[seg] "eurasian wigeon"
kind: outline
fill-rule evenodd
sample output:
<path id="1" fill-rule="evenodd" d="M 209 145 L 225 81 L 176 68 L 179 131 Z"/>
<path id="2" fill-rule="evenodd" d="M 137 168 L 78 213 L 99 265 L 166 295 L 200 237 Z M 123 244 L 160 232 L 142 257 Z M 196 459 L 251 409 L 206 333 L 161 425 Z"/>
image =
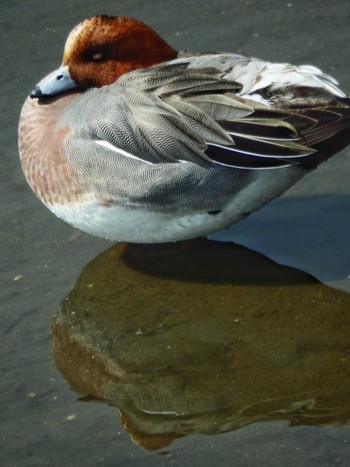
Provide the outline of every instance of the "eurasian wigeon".
<path id="1" fill-rule="evenodd" d="M 148 26 L 137 20 L 126 17 L 95 16 L 76 26 L 69 35 L 65 46 L 62 67 L 41 81 L 25 102 L 19 122 L 19 149 L 23 170 L 30 186 L 41 200 L 54 214 L 83 231 L 112 240 L 145 243 L 176 241 L 204 235 L 229 226 L 262 206 L 286 190 L 306 173 L 350 143 L 350 100 L 339 88 L 336 80 L 314 67 L 271 63 L 230 53 L 200 54 L 178 53 Z"/>

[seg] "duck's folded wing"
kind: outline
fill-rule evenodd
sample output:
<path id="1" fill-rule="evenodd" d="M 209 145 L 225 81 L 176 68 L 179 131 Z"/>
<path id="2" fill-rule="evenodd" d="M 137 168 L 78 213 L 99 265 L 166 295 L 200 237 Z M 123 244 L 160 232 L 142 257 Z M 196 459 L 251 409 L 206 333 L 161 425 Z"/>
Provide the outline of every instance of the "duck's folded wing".
<path id="1" fill-rule="evenodd" d="M 246 168 L 266 168 L 279 167 L 292 163 L 299 164 L 306 168 L 313 168 L 342 149 L 350 143 L 350 100 L 337 86 L 336 81 L 316 68 L 307 66 L 296 67 L 286 64 L 266 64 L 273 68 L 282 68 L 284 81 L 290 83 L 284 87 L 273 82 L 279 79 L 278 75 L 274 77 L 267 73 L 271 78 L 269 87 L 265 76 L 264 83 L 273 94 L 268 105 L 259 103 L 247 96 L 243 98 L 242 89 L 237 89 L 237 85 L 243 86 L 235 81 L 235 90 L 224 95 L 212 92 L 200 87 L 174 90 L 177 81 L 172 79 L 173 93 L 169 96 L 169 88 L 162 95 L 163 85 L 156 89 L 157 94 L 163 97 L 168 103 L 175 94 L 177 98 L 171 101 L 174 107 L 179 107 L 179 101 L 193 104 L 201 109 L 221 126 L 230 135 L 234 142 L 234 146 L 221 146 L 209 140 L 206 152 L 214 161 L 225 165 Z M 191 68 L 184 71 L 179 70 L 179 74 L 198 73 L 212 74 L 216 80 L 217 92 L 224 81 L 219 78 L 215 69 L 201 69 Z M 251 114 L 239 116 L 231 113 L 233 106 L 245 105 L 253 110 Z M 225 84 L 233 83 L 226 78 L 231 74 L 225 74 Z M 222 110 L 225 101 L 227 112 Z M 179 66 L 180 62 L 172 67 Z"/>
<path id="2" fill-rule="evenodd" d="M 235 93 L 239 91 L 240 84 L 221 78 L 215 69 L 188 69 L 184 63 L 150 68 L 129 73 L 113 85 L 85 93 L 81 98 L 80 106 L 75 106 L 75 112 L 80 113 L 69 121 L 77 121 L 75 131 L 77 137 L 94 139 L 99 144 L 130 157 L 152 164 L 167 162 L 171 163 L 188 161 L 203 166 L 214 164 L 250 169 L 271 168 L 302 163 L 316 151 L 309 146 L 322 140 L 334 130 L 329 128 L 328 120 L 331 116 L 337 122 L 339 112 L 328 111 L 322 112 L 304 108 L 274 109 L 251 100 L 238 97 Z"/>

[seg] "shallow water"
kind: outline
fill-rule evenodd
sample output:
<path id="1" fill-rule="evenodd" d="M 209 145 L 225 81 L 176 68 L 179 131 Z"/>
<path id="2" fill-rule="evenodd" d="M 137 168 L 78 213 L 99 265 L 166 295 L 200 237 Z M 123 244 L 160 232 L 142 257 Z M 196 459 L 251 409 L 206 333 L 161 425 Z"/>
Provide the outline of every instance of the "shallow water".
<path id="1" fill-rule="evenodd" d="M 348 465 L 349 447 L 350 255 L 348 240 L 350 153 L 347 149 L 307 177 L 284 196 L 215 239 L 235 241 L 295 269 L 283 267 L 244 247 L 203 241 L 154 247 L 112 247 L 111 243 L 78 233 L 51 215 L 32 195 L 20 170 L 16 145 L 16 128 L 21 104 L 34 83 L 59 63 L 66 32 L 81 19 L 97 12 L 135 16 L 151 24 L 179 50 L 193 44 L 193 50 L 232 50 L 273 60 L 315 64 L 338 78 L 344 90 L 350 93 L 348 44 L 350 7 L 347 1 L 331 2 L 325 11 L 324 2 L 192 1 L 145 2 L 83 1 L 52 3 L 33 0 L 2 3 L 1 34 L 3 43 L 1 100 L 2 106 L 1 132 L 3 144 L 1 163 L 1 339 L 0 343 L 1 459 L 4 466 L 51 465 L 238 465 L 325 466 Z"/>
<path id="2" fill-rule="evenodd" d="M 149 450 L 164 448 L 178 438 L 199 433 L 214 434 L 236 430 L 252 423 L 275 420 L 288 420 L 292 425 L 329 426 L 346 424 L 350 416 L 348 397 L 350 389 L 349 344 L 350 320 L 350 295 L 322 285 L 311 276 L 297 270 L 277 265 L 262 255 L 237 245 L 203 240 L 168 245 L 113 247 L 100 255 L 85 267 L 71 292 L 62 302 L 52 321 L 52 346 L 54 362 L 72 389 L 118 408 L 123 425 L 135 443 Z"/>

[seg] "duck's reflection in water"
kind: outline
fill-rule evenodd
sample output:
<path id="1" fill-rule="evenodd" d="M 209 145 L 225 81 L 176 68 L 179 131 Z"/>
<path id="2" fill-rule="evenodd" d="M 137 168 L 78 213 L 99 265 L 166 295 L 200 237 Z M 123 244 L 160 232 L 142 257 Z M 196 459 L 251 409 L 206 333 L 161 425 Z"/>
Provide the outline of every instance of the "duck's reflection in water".
<path id="1" fill-rule="evenodd" d="M 291 423 L 316 425 L 346 423 L 349 419 L 350 367 L 350 295 L 324 286 L 305 273 L 278 265 L 259 254 L 235 245 L 197 240 L 180 244 L 115 246 L 99 256 L 84 269 L 74 289 L 63 302 L 52 321 L 52 347 L 56 365 L 74 390 L 84 395 L 103 400 L 120 410 L 123 425 L 136 443 L 148 449 L 159 449 L 177 438 L 195 433 L 213 434 L 236 429 L 253 422 L 282 419 Z"/>

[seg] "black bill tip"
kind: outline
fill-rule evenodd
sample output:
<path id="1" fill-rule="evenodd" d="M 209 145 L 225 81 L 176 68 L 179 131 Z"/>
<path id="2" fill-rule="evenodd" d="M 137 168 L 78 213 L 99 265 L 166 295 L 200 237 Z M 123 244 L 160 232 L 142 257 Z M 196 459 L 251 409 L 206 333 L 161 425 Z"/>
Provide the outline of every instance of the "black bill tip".
<path id="1" fill-rule="evenodd" d="M 30 96 L 33 100 L 33 98 L 38 98 L 43 96 L 42 90 L 41 90 L 39 86 L 36 86 L 34 90 L 31 91 Z"/>

